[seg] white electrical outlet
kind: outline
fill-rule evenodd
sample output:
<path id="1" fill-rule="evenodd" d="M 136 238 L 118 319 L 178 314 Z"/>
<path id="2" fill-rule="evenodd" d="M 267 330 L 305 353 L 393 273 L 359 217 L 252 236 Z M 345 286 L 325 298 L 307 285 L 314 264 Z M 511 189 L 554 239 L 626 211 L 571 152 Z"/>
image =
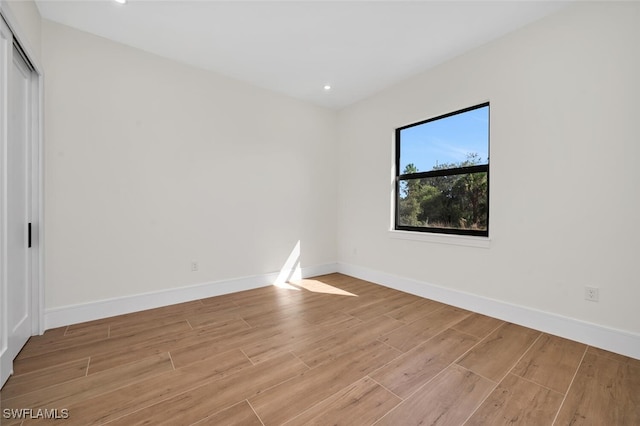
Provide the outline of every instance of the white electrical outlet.
<path id="1" fill-rule="evenodd" d="M 194 272 L 199 270 L 199 266 L 197 261 L 192 261 L 191 264 L 191 271 Z"/>
<path id="2" fill-rule="evenodd" d="M 599 289 L 595 287 L 591 287 L 587 286 L 585 288 L 585 299 L 589 301 L 598 302 L 599 300 Z"/>

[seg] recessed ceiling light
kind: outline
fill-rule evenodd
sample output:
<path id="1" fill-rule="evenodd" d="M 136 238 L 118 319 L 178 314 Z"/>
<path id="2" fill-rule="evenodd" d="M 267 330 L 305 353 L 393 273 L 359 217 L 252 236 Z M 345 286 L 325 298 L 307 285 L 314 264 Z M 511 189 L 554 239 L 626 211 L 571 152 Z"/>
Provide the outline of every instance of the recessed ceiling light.
<path id="1" fill-rule="evenodd" d="M 126 4 L 127 2 L 127 0 L 113 0 L 117 3 L 122 4 Z"/>
<path id="2" fill-rule="evenodd" d="M 327 91 L 331 90 L 331 86 L 327 84 L 328 85 L 324 85 L 324 87 L 323 87 L 325 91 Z"/>

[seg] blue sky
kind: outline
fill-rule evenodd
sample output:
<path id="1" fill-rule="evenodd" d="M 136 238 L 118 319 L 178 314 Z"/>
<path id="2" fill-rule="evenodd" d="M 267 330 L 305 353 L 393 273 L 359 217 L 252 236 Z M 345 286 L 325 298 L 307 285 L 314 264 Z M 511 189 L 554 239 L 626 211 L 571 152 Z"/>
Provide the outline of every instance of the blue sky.
<path id="1" fill-rule="evenodd" d="M 407 164 L 412 163 L 421 171 L 431 171 L 435 165 L 446 163 L 456 163 L 466 160 L 468 153 L 477 153 L 481 159 L 480 164 L 486 164 L 488 159 L 488 136 L 489 106 L 477 109 L 401 130 L 401 148 L 400 173 L 404 170 Z"/>

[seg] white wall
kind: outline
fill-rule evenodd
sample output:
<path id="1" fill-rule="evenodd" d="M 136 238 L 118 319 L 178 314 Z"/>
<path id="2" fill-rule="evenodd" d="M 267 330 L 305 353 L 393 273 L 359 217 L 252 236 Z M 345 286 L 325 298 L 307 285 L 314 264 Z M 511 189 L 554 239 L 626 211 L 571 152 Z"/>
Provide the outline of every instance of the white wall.
<path id="1" fill-rule="evenodd" d="M 512 304 L 632 333 L 640 333 L 639 299 L 640 219 L 640 145 L 638 121 L 640 117 L 640 3 L 585 3 L 574 6 L 369 98 L 342 111 L 339 118 L 340 174 L 338 234 L 339 260 L 343 263 Z M 479 248 L 395 239 L 389 237 L 393 158 L 393 132 L 395 128 L 485 101 L 491 101 L 490 248 Z M 585 285 L 600 287 L 600 303 L 584 301 Z"/>
<path id="2" fill-rule="evenodd" d="M 51 309 L 197 284 L 279 271 L 299 239 L 301 243 L 301 263 L 303 267 L 333 263 L 336 259 L 336 113 L 162 58 L 44 20 L 42 38 L 45 73 L 45 144 L 46 307 Z M 198 260 L 200 271 L 190 272 L 191 260 Z"/>

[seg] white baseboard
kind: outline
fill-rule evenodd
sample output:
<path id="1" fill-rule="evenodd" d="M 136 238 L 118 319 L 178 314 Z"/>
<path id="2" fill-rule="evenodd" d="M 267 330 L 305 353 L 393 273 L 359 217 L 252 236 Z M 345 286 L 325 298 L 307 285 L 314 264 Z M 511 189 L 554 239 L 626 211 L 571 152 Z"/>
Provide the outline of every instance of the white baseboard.
<path id="1" fill-rule="evenodd" d="M 272 284 L 284 273 L 282 271 L 265 274 L 211 282 L 159 291 L 96 301 L 87 303 L 56 308 L 46 310 L 44 315 L 45 325 L 45 330 L 58 327 L 119 315 L 185 302 L 267 286 Z M 309 277 L 336 272 L 337 268 L 337 263 L 326 264 L 298 269 L 296 265 L 284 275 L 288 277 Z"/>
<path id="2" fill-rule="evenodd" d="M 493 317 L 631 357 L 640 359 L 640 335 L 559 315 L 443 287 L 355 265 L 340 263 L 331 263 L 299 269 L 296 265 L 284 275 L 292 278 L 301 276 L 305 278 L 337 272 L 412 294 Z M 267 286 L 275 283 L 283 275 L 282 271 L 259 275 L 212 282 L 149 293 L 135 295 L 45 310 L 45 325 L 47 329 L 129 313 L 210 297 Z"/>
<path id="3" fill-rule="evenodd" d="M 635 358 L 640 360 L 640 334 L 607 327 L 555 314 L 451 289 L 359 266 L 342 263 L 338 263 L 337 272 L 425 298 L 434 300 L 537 330 L 583 343 L 592 346 Z"/>

